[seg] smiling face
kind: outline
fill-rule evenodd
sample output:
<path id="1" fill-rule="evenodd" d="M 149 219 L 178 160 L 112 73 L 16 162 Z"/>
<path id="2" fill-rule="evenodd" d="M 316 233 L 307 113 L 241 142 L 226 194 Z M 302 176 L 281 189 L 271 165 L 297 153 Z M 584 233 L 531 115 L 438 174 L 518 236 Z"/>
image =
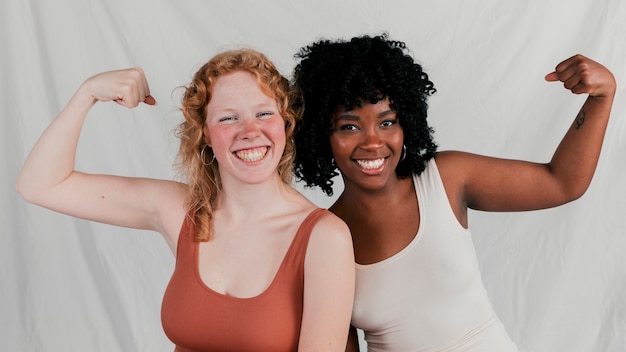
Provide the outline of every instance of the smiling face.
<path id="1" fill-rule="evenodd" d="M 212 149 L 218 163 L 222 181 L 225 185 L 232 180 L 253 184 L 265 181 L 277 174 L 276 168 L 284 151 L 286 139 L 285 134 L 285 123 L 279 111 L 276 101 L 263 93 L 254 75 L 244 71 L 236 71 L 218 78 L 212 89 L 210 101 L 206 108 L 207 114 L 204 126 L 204 133 L 206 142 Z"/>
<path id="2" fill-rule="evenodd" d="M 403 130 L 399 123 L 395 112 L 391 110 L 388 99 L 384 99 L 375 104 L 364 103 L 361 107 L 356 107 L 350 111 L 340 108 L 334 113 L 334 127 L 330 137 L 331 148 L 336 162 L 342 174 L 346 188 L 356 187 L 371 191 L 380 190 L 398 180 L 395 171 L 401 157 L 403 142 Z"/>

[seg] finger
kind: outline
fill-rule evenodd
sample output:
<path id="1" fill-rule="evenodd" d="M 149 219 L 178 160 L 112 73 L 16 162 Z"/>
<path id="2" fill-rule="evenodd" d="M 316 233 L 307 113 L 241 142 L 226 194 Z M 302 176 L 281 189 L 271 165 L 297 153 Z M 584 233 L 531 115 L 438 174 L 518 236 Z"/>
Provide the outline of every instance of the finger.
<path id="1" fill-rule="evenodd" d="M 131 80 L 124 83 L 119 89 L 120 90 L 116 98 L 112 100 L 121 105 L 129 108 L 133 108 L 139 105 L 140 102 L 145 98 L 146 94 L 140 92 L 142 91 L 137 87 L 135 82 Z"/>
<path id="2" fill-rule="evenodd" d="M 140 97 L 144 97 L 145 98 L 139 100 L 142 101 L 148 105 L 156 105 L 157 103 L 155 98 L 150 94 L 150 90 L 148 82 L 144 72 L 141 68 L 137 67 L 136 69 L 140 72 L 139 80 L 138 84 Z"/>
<path id="3" fill-rule="evenodd" d="M 581 61 L 582 57 L 581 55 L 574 55 L 556 65 L 554 71 L 546 75 L 546 80 L 551 81 L 560 81 L 565 82 L 569 79 L 576 74 L 577 68 L 578 63 Z"/>
<path id="4" fill-rule="evenodd" d="M 577 93 L 573 90 L 576 88 L 576 91 L 579 91 L 585 87 L 586 87 L 586 85 L 584 81 L 582 81 L 581 76 L 577 74 L 569 76 L 567 79 L 561 80 L 563 81 L 563 85 L 566 89 L 570 90 L 575 93 Z"/>
<path id="5" fill-rule="evenodd" d="M 144 99 L 144 103 L 148 105 L 157 105 L 156 99 L 153 96 L 149 95 Z"/>
<path id="6" fill-rule="evenodd" d="M 554 71 L 545 76 L 545 80 L 549 82 L 559 81 L 558 74 Z"/>

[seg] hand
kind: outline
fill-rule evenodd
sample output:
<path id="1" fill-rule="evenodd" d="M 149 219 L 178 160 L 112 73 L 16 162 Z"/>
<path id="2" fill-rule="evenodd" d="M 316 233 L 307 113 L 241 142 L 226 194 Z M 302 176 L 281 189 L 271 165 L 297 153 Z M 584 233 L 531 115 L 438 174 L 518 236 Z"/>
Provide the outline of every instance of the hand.
<path id="1" fill-rule="evenodd" d="M 564 87 L 576 94 L 588 94 L 594 97 L 614 96 L 616 88 L 616 82 L 612 73 L 604 66 L 582 55 L 578 54 L 563 61 L 556 66 L 555 71 L 550 73 L 545 76 L 546 81 L 560 81 L 564 83 Z"/>
<path id="2" fill-rule="evenodd" d="M 94 75 L 86 80 L 83 86 L 96 101 L 113 101 L 121 105 L 131 108 L 136 107 L 141 101 L 148 105 L 155 105 L 156 101 L 150 94 L 150 90 L 146 78 L 142 69 L 138 67 L 104 72 Z"/>

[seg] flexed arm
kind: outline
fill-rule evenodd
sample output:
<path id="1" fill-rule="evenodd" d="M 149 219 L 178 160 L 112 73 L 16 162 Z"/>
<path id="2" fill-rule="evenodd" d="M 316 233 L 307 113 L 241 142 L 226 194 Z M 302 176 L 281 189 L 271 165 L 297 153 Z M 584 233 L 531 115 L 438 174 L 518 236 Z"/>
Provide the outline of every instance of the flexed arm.
<path id="1" fill-rule="evenodd" d="M 149 89 L 143 73 L 140 69 L 123 70 L 101 73 L 86 80 L 80 87 L 63 110 L 41 136 L 31 151 L 24 165 L 17 182 L 17 190 L 26 200 L 34 202 L 45 198 L 45 193 L 64 181 L 74 170 L 75 156 L 79 137 L 87 112 L 99 101 L 115 101 L 122 105 L 129 107 L 135 107 L 149 95 Z M 154 103 L 153 97 L 150 102 Z"/>
<path id="2" fill-rule="evenodd" d="M 25 162 L 16 184 L 17 191 L 27 201 L 59 212 L 86 219 L 122 226 L 157 230 L 162 231 L 154 204 L 154 197 L 169 197 L 180 194 L 179 187 L 175 182 L 104 175 L 94 175 L 82 173 L 74 170 L 75 156 L 80 133 L 88 111 L 99 101 L 112 101 L 132 109 L 142 102 L 153 106 L 156 102 L 151 95 L 144 73 L 139 67 L 101 73 L 87 79 L 79 88 L 62 111 L 44 132 L 36 143 Z M 158 188 L 159 192 L 153 192 Z"/>
<path id="3" fill-rule="evenodd" d="M 557 65 L 555 70 L 544 77 L 548 81 L 559 81 L 575 94 L 589 94 L 587 98 L 548 164 L 525 161 L 501 159 L 459 152 L 443 152 L 436 157 L 452 204 L 456 204 L 455 212 L 461 221 L 465 222 L 465 208 L 489 211 L 516 211 L 540 209 L 557 206 L 579 198 L 587 190 L 596 168 L 609 118 L 616 89 L 616 81 L 610 71 L 600 64 L 581 55 L 575 55 Z"/>
<path id="4" fill-rule="evenodd" d="M 588 94 L 588 97 L 554 154 L 549 166 L 552 173 L 561 187 L 563 192 L 573 198 L 578 198 L 585 192 L 593 176 L 601 150 L 616 90 L 616 82 L 611 72 L 597 62 L 588 59 L 581 55 L 576 55 L 558 64 L 555 71 L 545 76 L 547 81 L 559 81 L 563 82 L 564 87 L 576 94 Z"/>

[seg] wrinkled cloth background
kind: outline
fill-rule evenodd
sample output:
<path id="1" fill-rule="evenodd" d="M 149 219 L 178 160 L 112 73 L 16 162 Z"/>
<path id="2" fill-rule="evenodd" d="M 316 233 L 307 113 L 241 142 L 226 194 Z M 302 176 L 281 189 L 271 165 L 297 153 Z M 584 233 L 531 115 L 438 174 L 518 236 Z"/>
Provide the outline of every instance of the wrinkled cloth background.
<path id="1" fill-rule="evenodd" d="M 393 39 L 405 41 L 439 90 L 430 100 L 430 121 L 441 149 L 457 149 L 500 157 L 547 162 L 585 98 L 571 94 L 558 83 L 544 82 L 544 77 L 557 63 L 578 52 L 602 63 L 614 72 L 619 88 L 594 181 L 580 200 L 554 209 L 520 213 L 471 213 L 470 222 L 484 281 L 496 311 L 521 351 L 624 351 L 626 344 L 626 121 L 626 2 L 621 0 L 437 1 L 272 1 L 56 0 L 4 0 L 0 5 L 0 206 L 0 347 L 2 351 L 173 351 L 160 323 L 160 302 L 174 265 L 174 257 L 159 234 L 82 221 L 25 203 L 14 191 L 14 182 L 29 149 L 86 78 L 101 71 L 136 66 L 143 67 L 159 105 L 129 110 L 111 103 L 99 103 L 91 112 L 80 141 L 76 168 L 88 172 L 175 179 L 174 167 L 178 143 L 173 131 L 181 119 L 178 87 L 189 82 L 193 73 L 218 50 L 244 45 L 264 51 L 288 77 L 295 63 L 293 56 L 300 47 L 318 39 L 388 32 Z M 297 186 L 319 206 L 329 206 L 333 200 L 317 189 L 307 189 Z M 342 187 L 338 179 L 336 196 Z"/>

